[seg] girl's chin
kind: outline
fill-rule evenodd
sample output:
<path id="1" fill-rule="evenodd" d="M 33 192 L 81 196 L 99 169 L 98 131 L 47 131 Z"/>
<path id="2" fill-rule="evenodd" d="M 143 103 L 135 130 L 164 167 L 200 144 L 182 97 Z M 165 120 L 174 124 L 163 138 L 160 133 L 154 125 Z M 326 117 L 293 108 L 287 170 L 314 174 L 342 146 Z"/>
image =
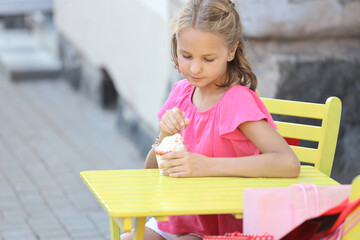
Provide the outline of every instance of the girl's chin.
<path id="1" fill-rule="evenodd" d="M 193 86 L 194 87 L 201 87 L 202 86 L 199 82 L 190 80 L 188 80 L 189 84 Z"/>
<path id="2" fill-rule="evenodd" d="M 203 82 L 203 79 L 196 79 L 189 77 L 191 78 L 187 78 L 188 81 L 191 85 L 196 84 L 198 85 L 202 83 L 200 82 Z"/>

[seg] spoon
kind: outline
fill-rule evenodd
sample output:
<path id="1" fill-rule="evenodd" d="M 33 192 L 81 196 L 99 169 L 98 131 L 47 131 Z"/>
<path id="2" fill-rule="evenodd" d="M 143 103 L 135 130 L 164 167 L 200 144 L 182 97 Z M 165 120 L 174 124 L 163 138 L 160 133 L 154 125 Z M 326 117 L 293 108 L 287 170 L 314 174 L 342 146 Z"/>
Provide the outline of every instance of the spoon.
<path id="1" fill-rule="evenodd" d="M 184 113 L 186 112 L 182 113 L 183 119 L 184 124 L 182 128 L 182 138 L 184 141 L 185 133 L 185 125 L 186 113 Z"/>

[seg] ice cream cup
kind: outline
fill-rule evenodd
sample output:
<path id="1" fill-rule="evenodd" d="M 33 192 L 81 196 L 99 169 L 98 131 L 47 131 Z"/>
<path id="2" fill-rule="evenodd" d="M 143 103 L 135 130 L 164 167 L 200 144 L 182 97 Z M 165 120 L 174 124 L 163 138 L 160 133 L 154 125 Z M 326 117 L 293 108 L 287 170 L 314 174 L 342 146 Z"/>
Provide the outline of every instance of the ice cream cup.
<path id="1" fill-rule="evenodd" d="M 169 152 L 167 151 L 163 151 L 159 150 L 159 144 L 153 144 L 152 146 L 154 150 L 157 162 L 159 169 L 159 173 L 162 175 L 164 175 L 162 171 L 164 169 L 160 169 L 160 164 L 166 161 L 167 160 L 162 160 L 161 157 L 163 155 Z M 182 151 L 187 151 L 187 146 L 188 145 L 184 144 L 184 150 Z"/>

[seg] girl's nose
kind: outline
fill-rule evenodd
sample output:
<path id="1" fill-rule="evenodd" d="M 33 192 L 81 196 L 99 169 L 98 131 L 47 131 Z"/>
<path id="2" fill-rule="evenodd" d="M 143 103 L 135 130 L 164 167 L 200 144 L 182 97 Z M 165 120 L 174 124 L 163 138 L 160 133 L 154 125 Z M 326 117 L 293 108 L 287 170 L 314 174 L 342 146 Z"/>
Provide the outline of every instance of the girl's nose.
<path id="1" fill-rule="evenodd" d="M 193 61 L 190 66 L 190 72 L 194 75 L 201 73 L 202 69 L 201 63 L 200 63 L 197 61 Z"/>

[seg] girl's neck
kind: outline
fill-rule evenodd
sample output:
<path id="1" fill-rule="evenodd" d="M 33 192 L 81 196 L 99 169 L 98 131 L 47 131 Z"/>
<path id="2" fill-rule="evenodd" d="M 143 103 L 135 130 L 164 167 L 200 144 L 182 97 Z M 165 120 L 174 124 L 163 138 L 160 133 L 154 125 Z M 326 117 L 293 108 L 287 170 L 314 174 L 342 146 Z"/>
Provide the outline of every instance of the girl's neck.
<path id="1" fill-rule="evenodd" d="M 219 92 L 220 92 L 222 88 L 217 87 L 215 84 L 212 84 L 212 86 L 200 87 L 195 87 L 195 91 L 196 91 L 201 94 L 201 96 L 205 97 L 209 97 L 210 96 L 215 95 Z"/>
<path id="2" fill-rule="evenodd" d="M 205 111 L 211 108 L 219 102 L 225 93 L 228 89 L 228 88 L 217 87 L 216 89 L 208 89 L 200 88 L 196 87 L 193 93 L 192 98 L 192 102 L 195 107 L 199 110 L 201 111 Z"/>
<path id="3" fill-rule="evenodd" d="M 229 88 L 219 87 L 217 86 L 225 83 L 227 76 L 224 72 L 223 76 L 216 81 L 213 82 L 203 87 L 196 87 L 196 91 L 201 94 L 202 97 L 207 98 L 211 98 L 212 96 L 225 93 Z"/>
<path id="4" fill-rule="evenodd" d="M 223 96 L 232 86 L 236 85 L 236 83 L 233 84 L 229 87 L 218 87 L 217 84 L 219 84 L 223 82 L 224 81 L 218 81 L 218 83 L 214 82 L 204 87 L 195 87 L 192 97 L 192 102 L 195 107 L 199 109 L 197 110 L 203 111 L 207 110 L 211 108 L 219 102 Z"/>

